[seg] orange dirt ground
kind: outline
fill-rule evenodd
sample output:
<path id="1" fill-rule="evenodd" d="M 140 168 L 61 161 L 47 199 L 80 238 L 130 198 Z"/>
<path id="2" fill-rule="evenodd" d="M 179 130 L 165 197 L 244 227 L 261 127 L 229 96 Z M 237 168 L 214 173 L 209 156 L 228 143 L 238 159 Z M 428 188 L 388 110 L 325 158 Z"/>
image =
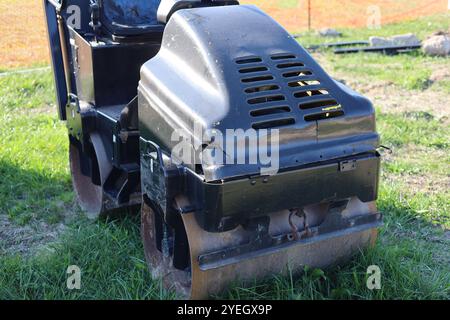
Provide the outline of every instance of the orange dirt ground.
<path id="1" fill-rule="evenodd" d="M 42 5 L 42 0 L 0 0 L 0 70 L 28 66 L 36 64 L 48 62 L 48 55 Z M 316 29 L 324 27 L 363 27 L 367 24 L 369 6 L 374 4 L 380 7 L 382 24 L 448 11 L 448 0 L 316 0 L 311 0 L 312 27 Z M 307 0 L 244 0 L 240 3 L 251 3 L 257 5 L 267 12 L 289 30 L 294 31 L 306 30 L 308 24 L 307 11 Z"/>

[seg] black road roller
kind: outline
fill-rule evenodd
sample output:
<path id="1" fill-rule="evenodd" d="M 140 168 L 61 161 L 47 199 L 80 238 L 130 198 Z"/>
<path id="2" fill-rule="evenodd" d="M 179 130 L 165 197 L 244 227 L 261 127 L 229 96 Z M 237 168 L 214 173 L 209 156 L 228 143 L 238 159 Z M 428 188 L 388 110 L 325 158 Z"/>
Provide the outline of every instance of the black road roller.
<path id="1" fill-rule="evenodd" d="M 382 218 L 376 207 L 380 171 L 379 136 L 376 131 L 374 108 L 370 101 L 329 76 L 303 47 L 277 22 L 253 5 L 240 5 L 236 0 L 43 0 L 55 83 L 59 118 L 67 124 L 70 167 L 75 193 L 82 209 L 93 219 L 125 212 L 141 212 L 141 229 L 146 257 L 151 274 L 184 298 L 203 299 L 224 291 L 231 283 L 251 281 L 306 267 L 325 267 L 344 260 L 375 241 Z"/>

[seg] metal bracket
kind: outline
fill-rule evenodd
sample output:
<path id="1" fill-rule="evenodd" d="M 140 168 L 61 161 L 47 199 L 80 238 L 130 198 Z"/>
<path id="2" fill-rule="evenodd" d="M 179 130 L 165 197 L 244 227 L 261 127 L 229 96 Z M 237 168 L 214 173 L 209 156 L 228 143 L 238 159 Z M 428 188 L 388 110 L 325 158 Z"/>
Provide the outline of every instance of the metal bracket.
<path id="1" fill-rule="evenodd" d="M 59 12 L 61 11 L 62 7 L 64 4 L 64 0 L 59 0 L 61 1 L 55 0 L 48 0 L 49 3 L 55 7 L 56 12 L 60 13 Z"/>
<path id="2" fill-rule="evenodd" d="M 339 163 L 340 171 L 343 172 L 355 170 L 357 167 L 357 161 L 355 160 L 350 160 L 348 161 L 343 161 Z"/>
<path id="3" fill-rule="evenodd" d="M 93 30 L 96 37 L 99 35 L 102 24 L 100 21 L 100 6 L 97 0 L 90 0 L 91 17 L 91 21 L 89 25 Z"/>

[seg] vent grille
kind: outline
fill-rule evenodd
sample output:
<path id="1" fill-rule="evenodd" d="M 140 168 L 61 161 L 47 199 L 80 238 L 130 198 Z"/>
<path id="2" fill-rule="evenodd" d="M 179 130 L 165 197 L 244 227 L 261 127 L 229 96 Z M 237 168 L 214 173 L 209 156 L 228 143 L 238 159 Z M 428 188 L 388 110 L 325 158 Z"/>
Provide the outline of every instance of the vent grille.
<path id="1" fill-rule="evenodd" d="M 295 119 L 292 115 L 292 111 L 290 107 L 284 104 L 280 105 L 277 103 L 287 101 L 286 96 L 281 91 L 281 85 L 271 82 L 276 77 L 263 62 L 262 57 L 244 57 L 235 61 L 239 66 L 238 73 L 246 76 L 240 79 L 243 84 L 254 84 L 243 90 L 248 95 L 247 102 L 248 106 L 251 106 L 249 113 L 254 120 L 252 123 L 252 128 L 257 129 L 267 129 L 287 126 L 295 124 Z M 271 60 L 280 60 L 296 58 L 292 54 L 273 56 Z M 269 83 L 256 84 L 265 81 Z"/>
<path id="2" fill-rule="evenodd" d="M 311 114 L 304 115 L 304 120 L 308 122 L 311 121 L 318 121 L 343 116 L 344 112 L 340 104 L 331 96 L 329 91 L 324 87 L 311 70 L 306 67 L 302 62 L 295 60 L 297 58 L 292 54 L 285 54 L 270 57 L 272 60 L 295 59 L 284 62 L 280 61 L 276 68 L 283 70 L 282 76 L 287 80 L 287 86 L 293 90 L 293 96 L 298 102 L 298 107 L 302 110 L 311 112 Z M 284 70 L 286 69 L 293 69 L 286 72 Z"/>
<path id="3" fill-rule="evenodd" d="M 290 53 L 271 55 L 268 60 L 258 56 L 243 57 L 235 60 L 241 83 L 245 86 L 244 90 L 249 114 L 252 119 L 252 129 L 266 129 L 283 127 L 295 125 L 297 117 L 294 107 L 302 113 L 303 120 L 307 122 L 324 120 L 344 116 L 344 111 L 338 102 L 331 95 L 329 91 L 303 62 L 299 61 L 297 55 Z"/>

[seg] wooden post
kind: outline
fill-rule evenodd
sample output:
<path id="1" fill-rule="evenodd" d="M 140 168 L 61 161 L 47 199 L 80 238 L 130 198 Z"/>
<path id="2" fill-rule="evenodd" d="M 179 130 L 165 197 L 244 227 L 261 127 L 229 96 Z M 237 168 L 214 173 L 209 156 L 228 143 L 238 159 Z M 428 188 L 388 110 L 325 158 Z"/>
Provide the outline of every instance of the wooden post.
<path id="1" fill-rule="evenodd" d="M 311 0 L 308 0 L 308 30 L 311 31 Z"/>

